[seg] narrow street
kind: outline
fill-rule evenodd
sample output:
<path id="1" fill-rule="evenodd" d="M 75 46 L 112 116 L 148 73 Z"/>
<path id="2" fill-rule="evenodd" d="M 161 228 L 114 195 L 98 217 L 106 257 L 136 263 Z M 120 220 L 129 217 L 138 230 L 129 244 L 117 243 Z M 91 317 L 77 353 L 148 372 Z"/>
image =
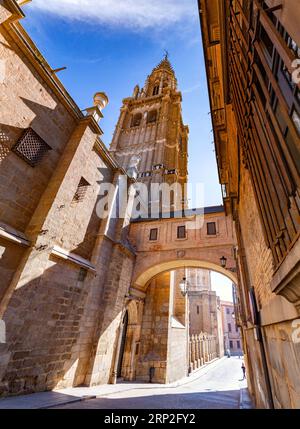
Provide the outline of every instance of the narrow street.
<path id="1" fill-rule="evenodd" d="M 247 388 L 247 382 L 242 380 L 242 375 L 241 366 L 242 360 L 237 357 L 232 357 L 229 359 L 224 359 L 197 379 L 175 388 L 161 387 L 163 388 L 156 387 L 152 389 L 140 387 L 138 389 L 136 383 L 131 390 L 105 395 L 100 398 L 93 399 L 57 407 L 54 408 L 89 409 L 236 409 L 240 408 L 240 390 Z"/>

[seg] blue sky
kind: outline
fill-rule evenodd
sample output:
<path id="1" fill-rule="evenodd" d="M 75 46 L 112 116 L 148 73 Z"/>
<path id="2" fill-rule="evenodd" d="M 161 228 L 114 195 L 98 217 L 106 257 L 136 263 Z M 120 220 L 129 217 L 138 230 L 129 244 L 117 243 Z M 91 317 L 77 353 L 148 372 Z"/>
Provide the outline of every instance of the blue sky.
<path id="1" fill-rule="evenodd" d="M 171 62 L 175 70 L 179 86 L 183 96 L 183 120 L 190 127 L 189 148 L 189 179 L 190 183 L 203 182 L 205 192 L 204 197 L 205 205 L 214 205 L 221 204 L 221 196 L 214 153 L 212 128 L 209 113 L 209 107 L 198 12 L 196 0 L 114 0 L 34 0 L 23 7 L 26 17 L 22 23 L 50 64 L 54 68 L 66 66 L 67 70 L 59 73 L 59 77 L 81 109 L 88 107 L 92 104 L 93 94 L 98 91 L 105 91 L 111 101 L 104 111 L 104 118 L 100 125 L 104 132 L 103 141 L 109 146 L 118 117 L 123 98 L 130 96 L 134 87 L 138 82 L 142 87 L 147 76 L 162 58 L 166 48 L 169 52 Z"/>
<path id="2" fill-rule="evenodd" d="M 163 57 L 165 48 L 169 51 L 171 62 L 175 70 L 179 86 L 183 96 L 183 120 L 190 127 L 189 148 L 189 179 L 191 183 L 204 182 L 204 205 L 216 205 L 222 203 L 215 158 L 212 129 L 209 113 L 209 107 L 198 12 L 196 0 L 118 0 L 35 0 L 23 7 L 26 17 L 22 23 L 50 64 L 54 68 L 66 66 L 67 70 L 59 73 L 59 77 L 81 109 L 91 106 L 94 93 L 98 91 L 106 91 L 110 101 L 104 112 L 104 118 L 100 125 L 104 132 L 103 141 L 109 146 L 118 117 L 123 98 L 130 96 L 136 83 L 143 86 L 147 76 Z M 218 273 L 212 273 L 213 288 L 223 300 L 232 300 L 231 281 Z"/>

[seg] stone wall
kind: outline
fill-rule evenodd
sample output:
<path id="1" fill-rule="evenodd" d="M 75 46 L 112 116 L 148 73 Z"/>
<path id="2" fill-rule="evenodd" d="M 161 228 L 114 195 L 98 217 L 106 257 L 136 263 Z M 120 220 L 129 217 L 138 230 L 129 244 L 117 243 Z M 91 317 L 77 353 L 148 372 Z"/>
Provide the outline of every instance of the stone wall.
<path id="1" fill-rule="evenodd" d="M 142 380 L 146 382 L 150 381 L 150 368 L 154 368 L 153 373 L 152 382 L 162 383 L 166 383 L 166 377 L 168 346 L 169 325 L 170 285 L 170 273 L 166 273 L 154 279 L 148 287 L 145 302 L 141 329 L 140 350 L 138 360 L 136 376 L 137 380 Z"/>
<path id="2" fill-rule="evenodd" d="M 199 0 L 199 7 L 205 56 L 212 113 L 217 162 L 226 210 L 233 218 L 237 235 L 236 257 L 238 268 L 237 308 L 238 322 L 241 327 L 250 391 L 258 408 L 299 408 L 300 379 L 299 372 L 300 353 L 296 329 L 299 317 L 300 276 L 299 271 L 299 167 L 297 150 L 299 138 L 295 121 L 288 113 L 292 106 L 299 115 L 299 101 L 294 90 L 297 83 L 288 82 L 281 71 L 290 67 L 297 58 L 297 53 L 290 48 L 300 46 L 300 40 L 298 23 L 300 10 L 294 7 L 294 1 L 284 1 L 278 9 L 278 0 L 268 0 L 264 2 L 268 12 L 257 2 L 249 0 L 247 8 L 237 2 L 227 4 L 231 8 L 229 20 L 227 8 L 220 9 L 218 0 Z M 252 15 L 257 16 L 257 32 L 254 36 L 250 31 L 244 34 L 244 38 L 235 37 L 247 27 L 251 28 Z M 217 44 L 212 43 L 212 27 L 221 36 Z M 272 61 L 266 52 L 271 49 L 274 53 Z M 272 82 L 272 91 L 268 92 L 270 82 Z M 249 73 L 243 73 L 248 67 Z M 281 62 L 284 67 L 277 67 Z"/>
<path id="3" fill-rule="evenodd" d="M 255 330 L 251 329 L 245 333 L 247 345 L 249 372 L 253 371 L 250 380 L 251 388 L 255 396 L 257 406 L 262 408 L 269 407 L 266 381 L 268 377 L 271 384 L 273 401 L 276 408 L 299 408 L 299 402 L 300 384 L 294 381 L 299 379 L 299 368 L 300 350 L 298 346 L 292 339 L 292 321 L 297 318 L 296 309 L 285 298 L 276 296 L 271 289 L 271 283 L 274 272 L 270 250 L 266 247 L 259 216 L 248 171 L 243 168 L 241 176 L 241 198 L 239 206 L 239 217 L 244 241 L 248 244 L 245 249 L 250 280 L 254 288 L 258 307 L 262 321 L 262 330 L 263 340 L 262 344 L 255 340 L 256 335 Z M 267 369 L 264 365 L 263 357 L 265 353 L 267 361 Z M 250 239 L 255 235 L 255 240 Z"/>
<path id="4" fill-rule="evenodd" d="M 169 323 L 168 344 L 167 375 L 166 379 L 168 383 L 179 380 L 188 375 L 188 332 L 189 328 L 188 313 L 188 307 L 187 296 L 183 296 L 178 283 L 182 280 L 182 270 L 177 271 L 171 271 L 170 276 L 170 312 Z"/>
<path id="5" fill-rule="evenodd" d="M 228 301 L 221 301 L 221 307 L 223 328 L 224 338 L 224 342 L 225 352 L 228 348 L 232 355 L 241 355 L 243 352 L 243 347 L 241 334 L 240 329 L 237 324 L 234 306 L 232 302 Z"/>
<path id="6" fill-rule="evenodd" d="M 217 335 L 217 299 L 216 292 L 210 291 L 201 291 L 199 292 L 190 292 L 189 295 L 190 317 L 190 333 L 195 334 L 201 332 L 205 332 L 210 334 Z"/>
<path id="7" fill-rule="evenodd" d="M 20 16 L 10 9 L 11 2 L 0 1 L 0 19 L 13 18 L 9 21 L 0 21 L 1 55 L 5 63 L 4 83 L 1 87 L 0 139 L 1 151 L 0 180 L 1 201 L 0 208 L 0 273 L 1 277 L 0 298 L 0 316 L 6 324 L 7 342 L 0 345 L 0 395 L 18 394 L 61 387 L 106 383 L 113 377 L 117 338 L 126 295 L 129 289 L 135 255 L 127 239 L 128 219 L 100 218 L 97 211 L 100 183 L 105 182 L 118 184 L 120 171 L 100 140 L 101 130 L 93 117 L 83 115 L 18 22 Z M 30 165 L 12 150 L 21 135 L 30 126 L 51 148 L 35 166 Z M 83 193 L 77 198 L 78 186 L 83 178 L 87 183 Z"/>
<path id="8" fill-rule="evenodd" d="M 184 325 L 180 327 L 171 327 L 169 334 L 168 363 L 167 361 L 167 382 L 170 383 L 180 380 L 188 375 L 188 335 L 187 330 Z"/>
<path id="9" fill-rule="evenodd" d="M 188 367 L 188 334 L 187 311 L 187 304 L 186 297 L 183 297 L 179 290 L 175 271 L 171 271 L 157 276 L 148 286 L 145 300 L 144 309 L 141 322 L 140 339 L 140 345 L 137 363 L 136 364 L 136 379 L 139 380 L 161 383 L 169 383 L 181 379 L 187 375 Z"/>
<path id="10" fill-rule="evenodd" d="M 0 203 L 1 221 L 23 232 L 27 227 L 54 170 L 58 163 L 61 154 L 68 142 L 76 124 L 78 112 L 72 112 L 66 108 L 63 102 L 34 68 L 22 50 L 21 47 L 3 25 L 0 25 L 0 53 L 1 59 L 5 66 L 4 80 L 0 86 L 1 109 L 0 116 L 1 177 L 0 190 L 2 197 Z M 27 164 L 10 150 L 28 127 L 32 127 L 43 140 L 52 148 L 37 167 L 33 168 Z"/>

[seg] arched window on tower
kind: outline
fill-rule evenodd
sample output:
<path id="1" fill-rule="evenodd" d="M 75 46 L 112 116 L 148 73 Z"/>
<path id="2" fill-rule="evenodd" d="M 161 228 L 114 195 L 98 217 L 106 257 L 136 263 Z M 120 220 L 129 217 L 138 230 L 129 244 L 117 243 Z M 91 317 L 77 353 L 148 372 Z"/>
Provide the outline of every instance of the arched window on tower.
<path id="1" fill-rule="evenodd" d="M 159 94 L 159 85 L 155 85 L 153 89 L 153 96 L 155 96 Z"/>
<path id="2" fill-rule="evenodd" d="M 142 113 L 138 113 L 132 116 L 131 127 L 136 127 L 141 125 L 142 119 Z"/>
<path id="3" fill-rule="evenodd" d="M 149 112 L 148 111 L 147 118 L 147 123 L 155 123 L 157 120 L 157 110 L 153 110 Z"/>

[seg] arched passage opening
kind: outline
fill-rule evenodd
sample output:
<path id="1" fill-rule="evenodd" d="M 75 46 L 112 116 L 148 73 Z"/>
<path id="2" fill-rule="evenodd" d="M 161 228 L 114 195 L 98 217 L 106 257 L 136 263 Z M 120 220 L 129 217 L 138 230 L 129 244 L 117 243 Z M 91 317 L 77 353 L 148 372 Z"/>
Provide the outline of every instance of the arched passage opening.
<path id="1" fill-rule="evenodd" d="M 135 379 L 136 373 L 136 362 L 139 351 L 140 337 L 140 331 L 143 307 L 143 300 L 128 299 L 125 308 L 121 325 L 119 347 L 117 361 L 117 379 L 130 381 Z"/>
<path id="2" fill-rule="evenodd" d="M 143 272 L 136 276 L 132 284 L 126 307 L 129 315 L 128 329 L 125 343 L 123 360 L 121 373 L 124 380 L 136 380 L 148 382 L 168 383 L 179 379 L 187 375 L 189 371 L 194 370 L 220 355 L 220 349 L 224 354 L 223 337 L 218 341 L 222 343 L 222 347 L 218 345 L 216 338 L 218 333 L 205 328 L 207 332 L 198 331 L 192 339 L 198 341 L 191 344 L 190 329 L 189 297 L 181 293 L 180 282 L 186 270 L 195 270 L 213 271 L 225 275 L 233 284 L 237 282 L 235 273 L 213 263 L 199 260 L 173 260 L 150 266 Z M 204 307 L 208 301 L 216 306 L 217 301 L 215 295 L 204 292 L 201 297 Z M 209 320 L 213 320 L 209 309 L 208 316 Z M 194 360 L 191 369 L 191 358 Z M 217 315 L 215 324 L 217 326 Z M 200 333 L 204 334 L 201 338 Z"/>
<path id="3" fill-rule="evenodd" d="M 141 273 L 139 273 L 133 281 L 133 284 L 131 290 L 133 294 L 139 291 L 145 291 L 153 278 L 162 273 L 174 270 L 185 268 L 194 268 L 205 269 L 219 273 L 230 279 L 234 284 L 237 284 L 237 278 L 236 273 L 232 271 L 222 267 L 221 266 L 209 261 L 192 259 L 177 259 L 155 264 L 150 266 L 145 270 Z"/>

